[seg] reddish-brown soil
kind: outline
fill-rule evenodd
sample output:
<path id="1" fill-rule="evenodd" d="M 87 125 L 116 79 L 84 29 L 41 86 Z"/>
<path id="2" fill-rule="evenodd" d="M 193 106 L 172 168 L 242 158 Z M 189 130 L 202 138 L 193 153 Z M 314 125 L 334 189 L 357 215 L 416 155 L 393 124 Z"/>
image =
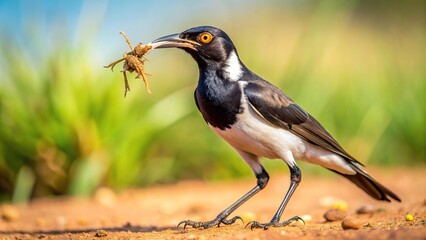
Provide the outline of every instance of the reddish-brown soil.
<path id="1" fill-rule="evenodd" d="M 394 169 L 370 169 L 370 173 L 382 183 L 396 192 L 402 199 L 402 203 L 395 202 L 389 203 L 375 201 L 341 177 L 304 175 L 303 180 L 284 213 L 283 219 L 298 215 L 309 215 L 313 218 L 305 224 L 298 223 L 282 228 L 272 228 L 268 230 L 246 230 L 241 222 L 228 226 L 216 227 L 204 230 L 175 228 L 176 224 L 182 220 L 211 220 L 221 211 L 253 186 L 255 179 L 221 182 L 186 181 L 171 185 L 129 190 L 116 194 L 107 189 L 100 189 L 93 198 L 63 198 L 37 199 L 25 205 L 7 206 L 3 206 L 3 219 L 0 219 L 0 239 L 284 239 L 426 239 L 426 167 L 413 169 L 402 168 Z M 289 177 L 283 174 L 272 174 L 268 187 L 246 203 L 231 216 L 240 215 L 247 220 L 269 221 L 278 206 L 288 187 Z M 323 215 L 330 207 L 324 206 L 324 201 L 331 198 L 340 199 L 347 203 L 347 215 L 361 223 L 361 228 L 357 230 L 342 230 L 341 221 L 325 222 Z M 371 203 L 375 210 L 367 214 L 357 214 L 356 209 Z M 414 216 L 414 221 L 406 221 L 407 212 Z"/>

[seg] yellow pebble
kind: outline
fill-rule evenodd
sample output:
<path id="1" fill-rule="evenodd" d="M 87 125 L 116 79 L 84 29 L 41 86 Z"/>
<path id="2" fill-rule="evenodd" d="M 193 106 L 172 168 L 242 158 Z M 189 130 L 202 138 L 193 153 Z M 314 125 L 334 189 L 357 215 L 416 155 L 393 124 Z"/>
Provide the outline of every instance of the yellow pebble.
<path id="1" fill-rule="evenodd" d="M 338 200 L 334 202 L 332 208 L 334 209 L 343 210 L 341 211 L 346 211 L 348 206 L 347 202 L 346 202 L 342 200 Z"/>
<path id="2" fill-rule="evenodd" d="M 246 223 L 256 220 L 256 214 L 252 212 L 247 211 L 249 212 L 244 212 L 238 215 L 243 219 L 244 223 Z"/>
<path id="3" fill-rule="evenodd" d="M 408 221 L 413 221 L 414 219 L 413 215 L 411 214 L 406 214 L 405 219 Z"/>

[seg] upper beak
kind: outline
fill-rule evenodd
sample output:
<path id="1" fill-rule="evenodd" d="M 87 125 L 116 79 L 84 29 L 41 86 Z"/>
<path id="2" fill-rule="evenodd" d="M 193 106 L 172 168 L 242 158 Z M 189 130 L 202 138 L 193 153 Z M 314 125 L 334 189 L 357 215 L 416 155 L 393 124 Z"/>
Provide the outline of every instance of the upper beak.
<path id="1" fill-rule="evenodd" d="M 156 48 L 174 48 L 172 47 L 181 48 L 189 48 L 194 50 L 198 50 L 196 48 L 197 44 L 198 46 L 201 45 L 197 42 L 191 40 L 185 39 L 180 38 L 179 35 L 181 34 L 174 34 L 162 37 L 161 37 L 148 44 L 151 45 L 153 49 Z"/>

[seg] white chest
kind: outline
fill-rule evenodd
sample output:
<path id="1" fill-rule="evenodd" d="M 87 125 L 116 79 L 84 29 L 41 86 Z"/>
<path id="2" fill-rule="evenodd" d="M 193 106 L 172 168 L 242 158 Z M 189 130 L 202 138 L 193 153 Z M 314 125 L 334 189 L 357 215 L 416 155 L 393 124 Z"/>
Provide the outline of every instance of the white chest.
<path id="1" fill-rule="evenodd" d="M 253 110 L 247 103 L 247 99 L 242 99 L 242 101 L 244 112 L 238 115 L 238 121 L 228 129 L 222 130 L 217 128 L 211 127 L 215 132 L 235 148 L 242 150 L 260 157 L 275 158 L 282 158 L 290 151 L 296 159 L 302 156 L 305 149 L 305 142 L 297 136 L 286 130 L 272 125 L 266 121 Z"/>

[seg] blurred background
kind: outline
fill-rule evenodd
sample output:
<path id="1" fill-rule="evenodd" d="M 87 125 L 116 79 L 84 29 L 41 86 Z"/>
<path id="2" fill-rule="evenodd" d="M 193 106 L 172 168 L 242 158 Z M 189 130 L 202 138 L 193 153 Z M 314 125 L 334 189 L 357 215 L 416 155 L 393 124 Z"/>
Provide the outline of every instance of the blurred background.
<path id="1" fill-rule="evenodd" d="M 135 45 L 140 41 L 146 43 L 156 38 L 201 25 L 212 25 L 223 29 L 231 36 L 242 60 L 250 69 L 279 87 L 320 121 L 341 143 L 350 153 L 369 166 L 418 166 L 426 163 L 426 86 L 426 1 L 311 0 L 259 1 L 80 1 L 0 1 L 0 201 L 25 201 L 35 197 L 61 195 L 90 195 L 97 187 L 104 186 L 120 189 L 173 182 L 184 179 L 220 180 L 241 177 L 252 178 L 252 173 L 231 147 L 221 140 L 209 129 L 196 109 L 192 98 L 199 72 L 191 57 L 182 51 L 174 49 L 152 51 L 147 57 L 145 68 L 150 80 L 151 95 L 147 93 L 141 80 L 129 78 L 131 90 L 125 99 L 120 63 L 114 72 L 102 67 L 119 58 L 129 49 L 119 32 L 124 31 Z M 265 160 L 266 169 L 270 172 L 288 172 L 287 167 L 280 161 Z M 326 174 L 322 168 L 301 163 L 304 174 Z"/>

